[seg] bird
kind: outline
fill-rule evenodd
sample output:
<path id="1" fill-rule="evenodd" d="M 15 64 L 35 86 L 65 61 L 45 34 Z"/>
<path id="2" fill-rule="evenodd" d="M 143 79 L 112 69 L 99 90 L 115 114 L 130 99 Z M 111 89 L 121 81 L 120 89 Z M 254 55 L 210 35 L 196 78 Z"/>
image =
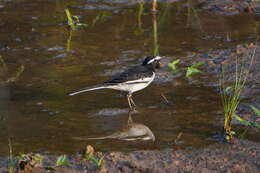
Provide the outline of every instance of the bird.
<path id="1" fill-rule="evenodd" d="M 132 97 L 132 94 L 147 87 L 154 79 L 155 77 L 155 73 L 156 69 L 159 69 L 162 65 L 160 61 L 161 60 L 161 56 L 147 56 L 143 61 L 142 63 L 134 66 L 122 72 L 115 75 L 110 79 L 100 84 L 88 87 L 73 91 L 73 92 L 69 93 L 69 96 L 71 96 L 85 92 L 102 89 L 112 89 L 127 92 L 127 98 L 128 104 L 131 110 L 135 108 L 136 106 Z"/>

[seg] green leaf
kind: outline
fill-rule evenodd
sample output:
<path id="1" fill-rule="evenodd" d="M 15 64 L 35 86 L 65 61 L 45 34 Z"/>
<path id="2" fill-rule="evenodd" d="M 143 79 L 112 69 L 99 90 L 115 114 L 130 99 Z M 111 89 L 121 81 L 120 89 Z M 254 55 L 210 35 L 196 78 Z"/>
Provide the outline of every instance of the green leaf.
<path id="1" fill-rule="evenodd" d="M 235 118 L 241 123 L 247 126 L 253 127 L 260 128 L 260 124 L 256 122 L 250 122 L 246 120 L 243 119 L 237 115 L 235 115 Z"/>
<path id="2" fill-rule="evenodd" d="M 73 19 L 76 19 L 72 21 L 75 23 L 79 23 L 79 17 L 77 16 L 72 16 Z"/>
<path id="3" fill-rule="evenodd" d="M 178 64 L 180 61 L 180 59 L 176 59 L 178 60 L 174 60 L 173 62 L 169 63 L 175 65 Z"/>
<path id="4" fill-rule="evenodd" d="M 90 159 L 97 167 L 99 163 L 99 162 L 95 157 L 89 157 L 89 161 Z"/>
<path id="5" fill-rule="evenodd" d="M 205 63 L 203 62 L 199 62 L 197 63 L 192 65 L 191 67 L 193 68 L 197 68 L 203 65 Z"/>
<path id="6" fill-rule="evenodd" d="M 80 23 L 75 24 L 80 27 L 84 27 L 88 26 L 88 24 Z"/>
<path id="7" fill-rule="evenodd" d="M 54 171 L 56 169 L 54 167 L 50 166 L 46 167 L 46 169 L 50 171 Z"/>
<path id="8" fill-rule="evenodd" d="M 175 60 L 173 62 L 169 63 L 168 62 L 168 66 L 172 71 L 176 72 L 177 68 L 176 63 L 177 65 L 180 61 L 180 59 Z"/>
<path id="9" fill-rule="evenodd" d="M 88 24 L 80 23 L 79 18 L 78 16 L 72 16 L 72 15 L 69 10 L 70 9 L 65 9 L 65 12 L 68 20 L 68 24 L 72 30 L 76 30 L 80 28 L 77 27 L 86 27 L 87 25 Z"/>
<path id="10" fill-rule="evenodd" d="M 187 68 L 186 77 L 188 77 L 193 74 L 195 73 L 199 73 L 202 72 L 198 69 L 191 67 L 189 67 Z"/>
<path id="11" fill-rule="evenodd" d="M 101 167 L 103 159 L 104 159 L 104 156 L 103 156 L 99 159 L 98 163 L 98 167 Z"/>
<path id="12" fill-rule="evenodd" d="M 260 110 L 253 106 L 250 106 L 253 111 L 254 111 L 257 116 L 260 116 Z"/>
<path id="13" fill-rule="evenodd" d="M 196 73 L 201 73 L 202 71 L 197 68 L 204 64 L 203 62 L 199 62 L 195 64 L 194 64 L 187 68 L 186 77 L 188 77 L 193 74 Z"/>
<path id="14" fill-rule="evenodd" d="M 63 165 L 61 164 L 65 161 L 63 160 L 66 160 L 66 155 L 62 155 L 58 157 L 56 162 L 56 166 L 58 166 Z"/>
<path id="15" fill-rule="evenodd" d="M 255 122 L 251 122 L 250 125 L 257 128 L 260 128 L 260 124 L 259 124 Z"/>
<path id="16" fill-rule="evenodd" d="M 68 8 L 64 10 L 66 11 L 65 12 L 67 16 L 68 21 L 68 25 L 72 27 L 74 24 L 71 14 Z"/>
<path id="17" fill-rule="evenodd" d="M 56 166 L 63 166 L 61 165 L 65 166 L 69 166 L 70 165 L 66 160 L 66 155 L 62 155 L 60 156 L 59 156 L 56 162 Z"/>

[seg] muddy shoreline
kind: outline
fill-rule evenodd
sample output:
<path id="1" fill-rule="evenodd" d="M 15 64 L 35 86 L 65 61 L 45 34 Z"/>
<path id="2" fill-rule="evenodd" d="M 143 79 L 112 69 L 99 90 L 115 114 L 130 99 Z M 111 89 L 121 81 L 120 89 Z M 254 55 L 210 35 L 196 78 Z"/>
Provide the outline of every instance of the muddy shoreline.
<path id="1" fill-rule="evenodd" d="M 223 173 L 230 173 L 234 172 L 243 173 L 256 173 L 260 171 L 260 144 L 244 140 L 234 140 L 232 144 L 222 144 L 218 143 L 202 149 L 193 149 L 179 150 L 177 146 L 173 146 L 173 149 L 169 149 L 157 151 L 140 151 L 125 153 L 127 152 L 119 152 L 99 153 L 95 154 L 96 159 L 102 156 L 105 156 L 101 167 L 99 168 L 91 161 L 83 159 L 81 154 L 73 155 L 69 156 L 67 160 L 70 164 L 70 166 L 60 166 L 51 172 L 67 173 L 100 172 L 108 173 L 119 172 L 193 172 L 212 173 L 210 172 Z M 57 156 L 49 154 L 40 154 L 43 158 L 41 165 L 37 165 L 31 166 L 29 162 L 27 163 L 27 167 L 23 170 L 16 168 L 16 172 L 25 173 L 48 173 L 47 167 L 55 165 Z M 0 173 L 7 173 L 7 160 L 1 160 L 1 164 Z"/>

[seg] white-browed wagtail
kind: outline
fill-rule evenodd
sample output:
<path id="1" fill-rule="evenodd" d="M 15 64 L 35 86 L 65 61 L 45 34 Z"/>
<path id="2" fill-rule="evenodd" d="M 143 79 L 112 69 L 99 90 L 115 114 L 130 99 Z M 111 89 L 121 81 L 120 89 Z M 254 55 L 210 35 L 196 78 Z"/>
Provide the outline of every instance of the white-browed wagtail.
<path id="1" fill-rule="evenodd" d="M 72 96 L 81 93 L 94 90 L 103 89 L 111 89 L 123 91 L 128 92 L 127 97 L 128 102 L 130 109 L 131 109 L 136 106 L 132 98 L 132 94 L 137 91 L 141 90 L 145 88 L 154 80 L 155 76 L 155 70 L 161 66 L 160 61 L 161 57 L 159 56 L 149 56 L 145 58 L 145 59 L 142 63 L 142 64 L 134 66 L 123 72 L 115 75 L 109 80 L 104 82 L 104 83 L 89 87 L 84 88 L 74 91 L 68 95 Z"/>

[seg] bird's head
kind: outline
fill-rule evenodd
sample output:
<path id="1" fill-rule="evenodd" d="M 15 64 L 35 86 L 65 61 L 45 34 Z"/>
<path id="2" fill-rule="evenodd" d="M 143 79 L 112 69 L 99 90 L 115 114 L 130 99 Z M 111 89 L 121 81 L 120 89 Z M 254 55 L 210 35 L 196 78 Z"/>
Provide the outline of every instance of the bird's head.
<path id="1" fill-rule="evenodd" d="M 142 64 L 143 66 L 152 67 L 154 69 L 160 68 L 162 65 L 160 62 L 161 57 L 159 56 L 149 56 L 147 57 L 146 57 Z"/>

